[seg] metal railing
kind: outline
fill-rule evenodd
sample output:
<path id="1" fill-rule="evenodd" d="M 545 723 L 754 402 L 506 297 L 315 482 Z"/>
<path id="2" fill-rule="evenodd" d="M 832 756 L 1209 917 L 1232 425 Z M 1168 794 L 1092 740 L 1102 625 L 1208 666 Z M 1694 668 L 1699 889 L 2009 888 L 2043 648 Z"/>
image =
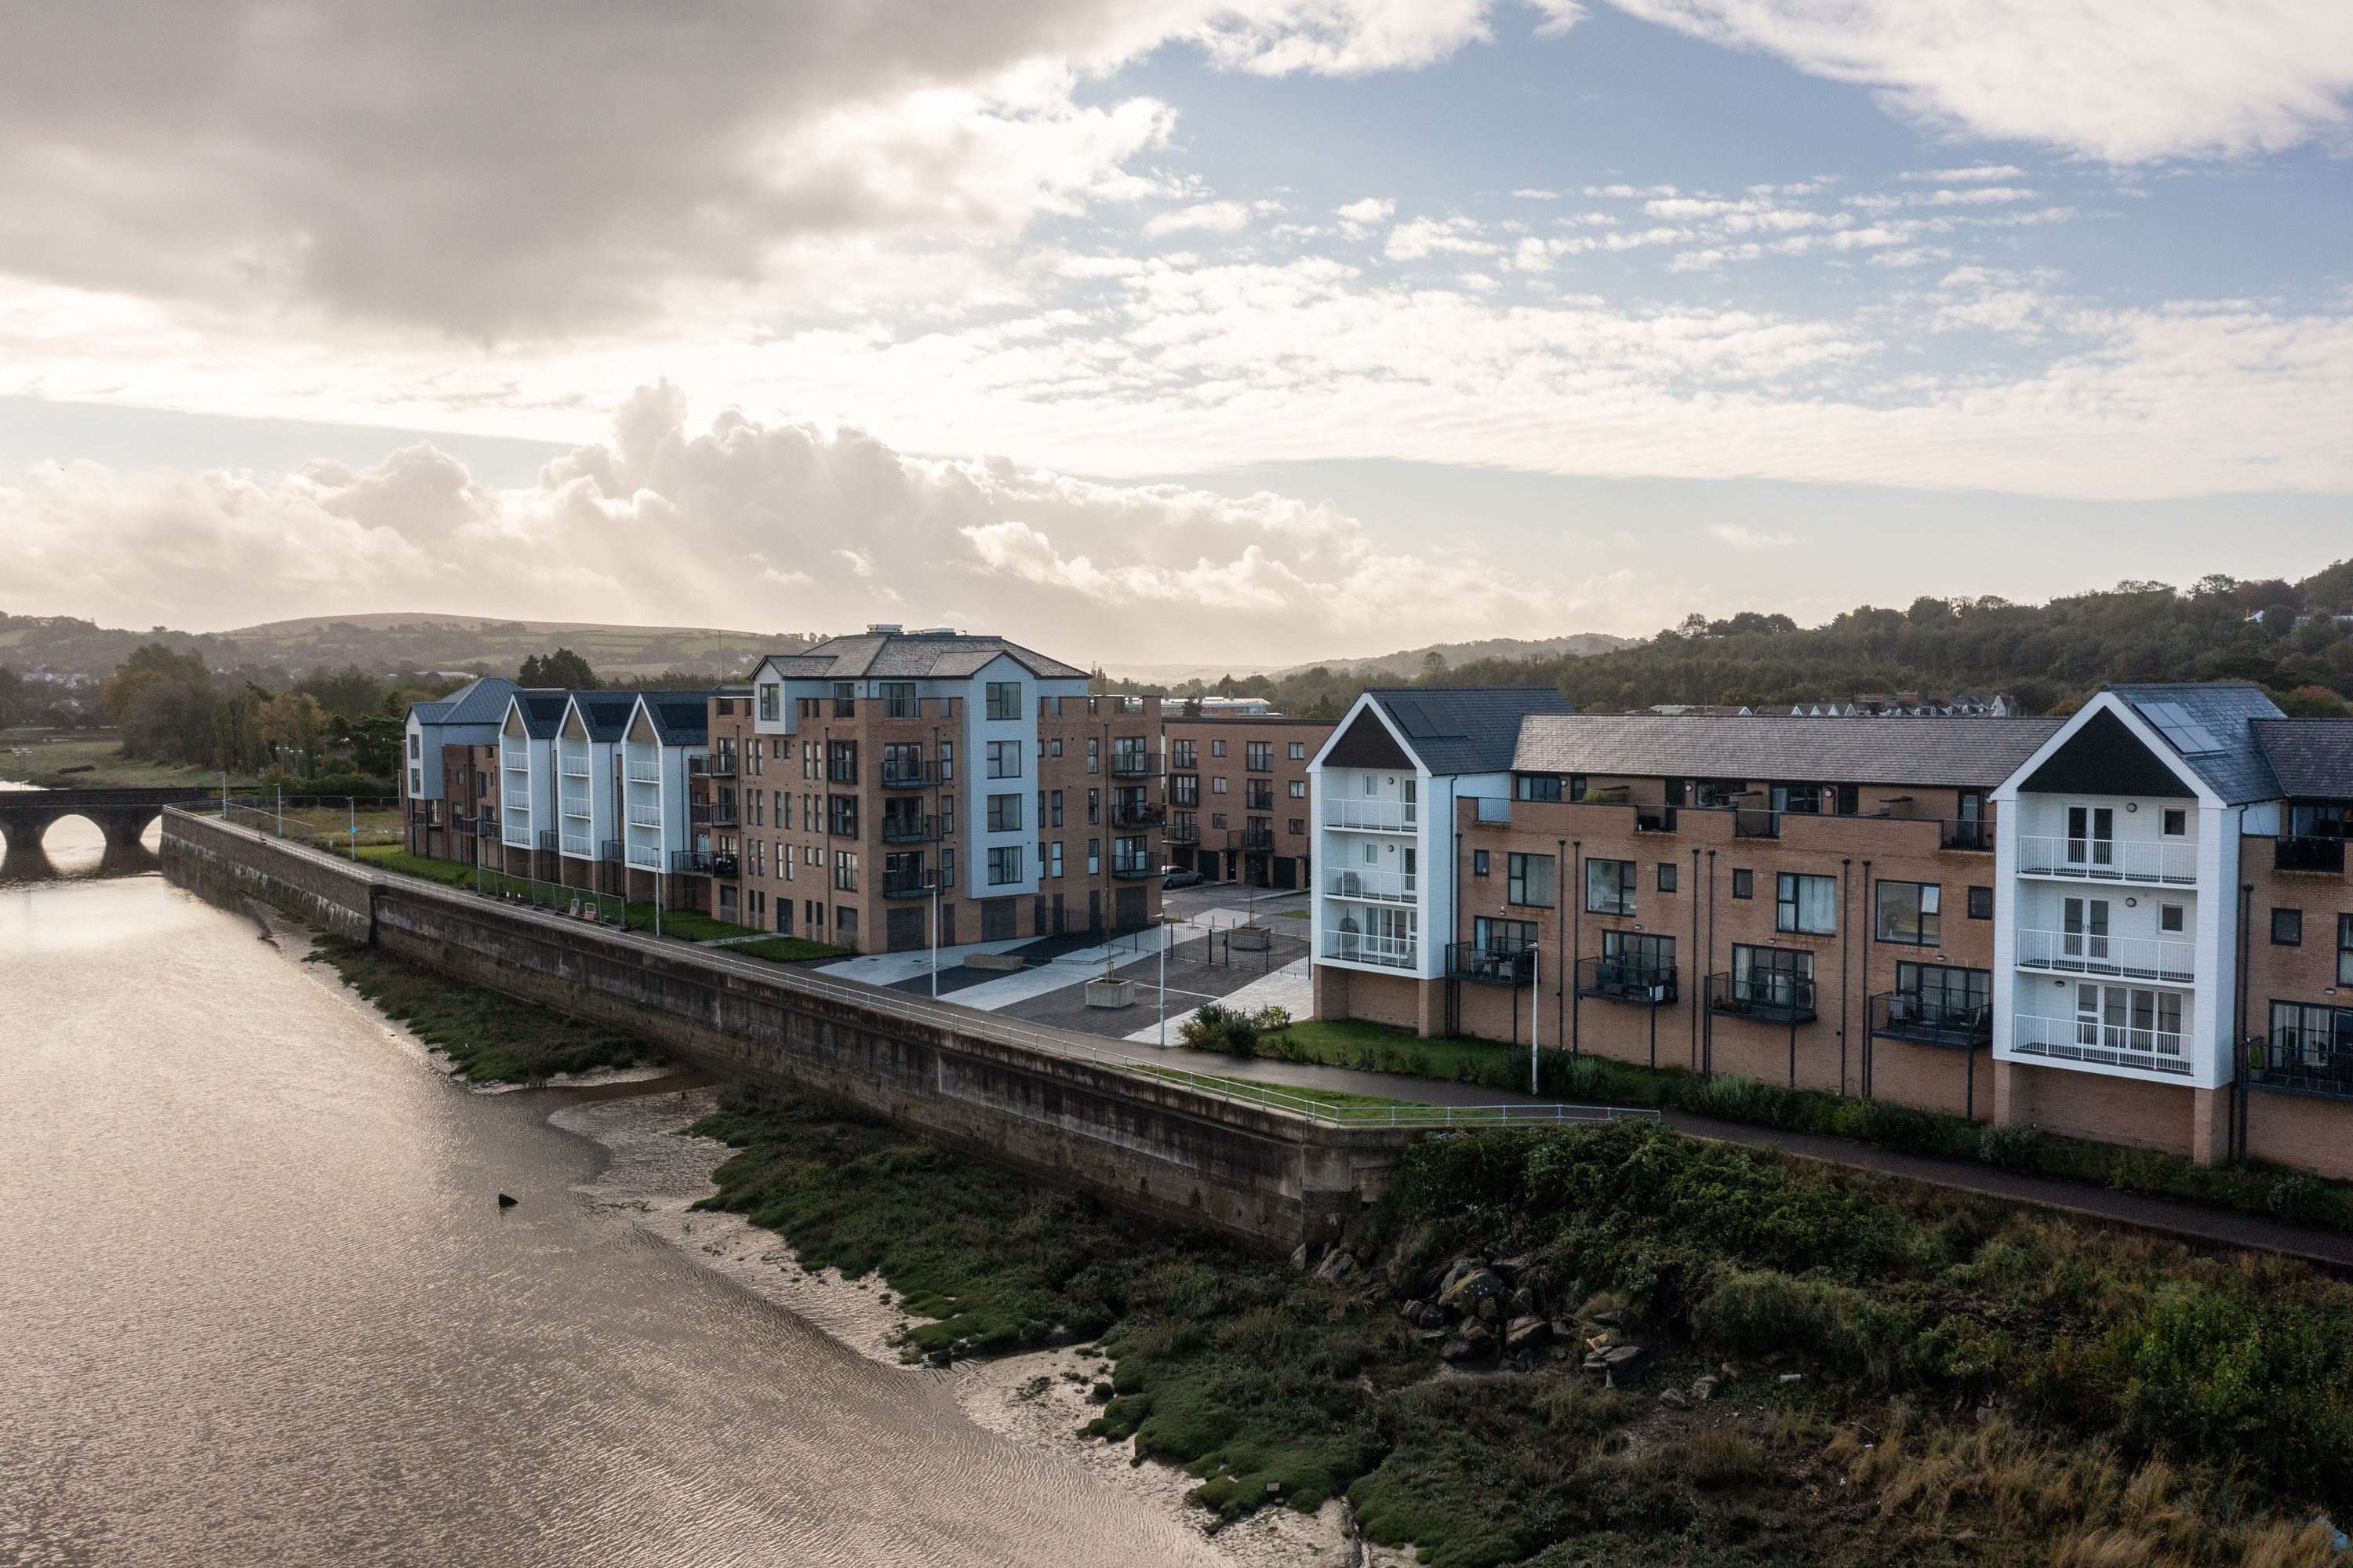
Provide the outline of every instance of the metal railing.
<path id="1" fill-rule="evenodd" d="M 2021 929 L 2015 935 L 2018 967 L 2052 971 L 2189 982 L 2194 980 L 2194 948 L 2191 943 L 2088 933 Z"/>
<path id="2" fill-rule="evenodd" d="M 1472 942 L 1448 943 L 1444 949 L 1444 977 L 1481 984 L 1517 987 L 1533 983 L 1536 954 L 1526 944 L 1488 945 Z"/>
<path id="3" fill-rule="evenodd" d="M 670 870 L 674 875 L 712 875 L 714 858 L 709 852 L 679 850 L 670 852 Z"/>
<path id="4" fill-rule="evenodd" d="M 2278 1091 L 2343 1099 L 2353 1099 L 2353 1042 L 2336 1041 L 2280 1043 L 2265 1037 L 2254 1037 L 2248 1042 L 2248 1080 L 2252 1085 Z"/>
<path id="5" fill-rule="evenodd" d="M 554 829 L 545 829 L 538 831 L 536 847 L 539 852 L 554 853 L 558 848 L 559 837 L 558 831 Z"/>
<path id="6" fill-rule="evenodd" d="M 1706 978 L 1706 1004 L 1713 1012 L 1773 1024 L 1789 1024 L 1811 1021 L 1816 1015 L 1816 987 L 1813 980 L 1781 970 L 1753 969 L 1745 976 L 1722 971 Z"/>
<path id="7" fill-rule="evenodd" d="M 1148 853 L 1141 857 L 1114 857 L 1110 873 L 1114 879 L 1142 879 L 1164 874 L 1166 867 L 1155 857 Z"/>
<path id="8" fill-rule="evenodd" d="M 729 801 L 721 803 L 695 802 L 690 804 L 690 820 L 693 824 L 706 826 L 730 827 L 738 825 L 736 802 Z"/>
<path id="9" fill-rule="evenodd" d="M 1111 776 L 1120 778 L 1149 778 L 1161 776 L 1165 771 L 1165 758 L 1160 752 L 1142 752 L 1114 748 L 1110 758 L 1109 769 Z"/>
<path id="10" fill-rule="evenodd" d="M 632 845 L 627 853 L 629 863 L 649 869 L 659 870 L 663 862 L 660 849 Z"/>
<path id="11" fill-rule="evenodd" d="M 533 845 L 533 835 L 527 822 L 518 823 L 511 820 L 507 822 L 502 837 L 502 842 L 509 846 L 529 851 Z"/>
<path id="12" fill-rule="evenodd" d="M 937 885 L 937 872 L 929 870 L 913 873 L 894 873 L 885 870 L 882 880 L 882 893 L 886 898 L 929 896 Z"/>
<path id="13" fill-rule="evenodd" d="M 2178 1033 L 2096 1023 L 2087 1020 L 2058 1019 L 2015 1015 L 2011 1044 L 2013 1053 L 2185 1075 L 2192 1074 L 2192 1063 L 2181 1054 L 2181 1036 Z"/>
<path id="14" fill-rule="evenodd" d="M 1576 993 L 1581 996 L 1645 1005 L 1662 1005 L 1676 1002 L 1679 994 L 1677 965 L 1670 963 L 1649 963 L 1621 959 L 1590 958 L 1578 960 L 1576 970 Z"/>
<path id="15" fill-rule="evenodd" d="M 588 798 L 566 796 L 563 799 L 561 806 L 562 814 L 567 817 L 587 819 L 591 814 L 591 804 Z"/>
<path id="16" fill-rule="evenodd" d="M 1343 961 L 1412 969 L 1419 965 L 1418 938 L 1376 936 L 1344 930 L 1325 930 L 1323 956 Z"/>
<path id="17" fill-rule="evenodd" d="M 1161 825 L 1167 818 L 1167 808 L 1165 803 L 1149 801 L 1134 804 L 1125 804 L 1114 801 L 1111 810 L 1111 825 L 1115 828 L 1143 828 Z"/>
<path id="18" fill-rule="evenodd" d="M 1783 813 L 1767 808 L 1736 806 L 1733 810 L 1734 834 L 1736 838 L 1769 839 L 1780 837 L 1780 821 Z"/>
<path id="19" fill-rule="evenodd" d="M 623 842 L 616 840 L 603 840 L 598 842 L 598 860 L 613 863 L 623 862 L 625 858 Z"/>
<path id="20" fill-rule="evenodd" d="M 1324 804 L 1323 825 L 1330 829 L 1410 832 L 1418 830 L 1418 803 L 1370 797 L 1340 796 L 1327 797 Z"/>
<path id="21" fill-rule="evenodd" d="M 2304 837 L 2282 837 L 2275 842 L 2274 869 L 2280 871 L 2312 872 L 2343 874 L 2346 863 L 2345 840 L 2337 838 Z"/>
<path id="22" fill-rule="evenodd" d="M 1173 821 L 1165 828 L 1163 834 L 1164 841 L 1171 843 L 1198 843 L 1200 835 L 1198 821 L 1187 820 L 1180 822 Z"/>
<path id="23" fill-rule="evenodd" d="M 1412 903 L 1418 901 L 1418 874 L 1393 872 L 1345 870 L 1325 873 L 1324 891 L 1332 896 L 1385 903 Z"/>
<path id="24" fill-rule="evenodd" d="M 892 843 L 924 842 L 936 841 L 943 837 L 939 817 L 933 815 L 912 815 L 886 812 L 881 816 L 880 835 L 882 842 Z"/>
<path id="25" fill-rule="evenodd" d="M 631 760 L 627 763 L 627 777 L 630 782 L 659 784 L 660 780 L 659 763 Z"/>
<path id="26" fill-rule="evenodd" d="M 591 853 L 591 842 L 588 835 L 565 832 L 561 837 L 563 853 L 578 858 L 589 858 Z"/>
<path id="27" fill-rule="evenodd" d="M 1635 829 L 1637 832 L 1657 832 L 1672 833 L 1678 832 L 1678 806 L 1646 806 L 1638 804 L 1635 808 Z"/>
<path id="28" fill-rule="evenodd" d="M 734 754 L 729 754 L 689 759 L 689 770 L 691 774 L 712 778 L 735 778 L 738 771 Z"/>
<path id="29" fill-rule="evenodd" d="M 1941 820 L 1939 848 L 1946 851 L 1971 853 L 1993 853 L 1996 846 L 1995 824 L 1991 818 Z"/>
<path id="30" fill-rule="evenodd" d="M 2197 882 L 2197 845 L 2193 842 L 2158 842 L 2030 835 L 2019 838 L 2019 873 L 2093 880 L 2188 885 Z"/>
<path id="31" fill-rule="evenodd" d="M 1241 837 L 1241 848 L 1246 852 L 1271 852 L 1275 846 L 1275 836 L 1271 827 L 1262 828 L 1244 828 Z"/>
<path id="32" fill-rule="evenodd" d="M 1869 1031 L 1875 1037 L 1953 1049 L 1973 1049 L 1991 1045 L 1992 1010 L 1989 1003 L 1957 1007 L 1913 993 L 1889 992 L 1872 996 L 1869 1001 Z"/>
<path id="33" fill-rule="evenodd" d="M 633 806 L 629 810 L 629 822 L 634 826 L 658 829 L 663 825 L 663 817 L 659 808 Z"/>
<path id="34" fill-rule="evenodd" d="M 561 759 L 560 771 L 565 777 L 586 778 L 590 775 L 587 757 L 565 755 Z"/>
<path id="35" fill-rule="evenodd" d="M 881 764 L 881 784 L 885 789 L 928 788 L 941 783 L 941 766 L 938 762 L 903 759 L 894 760 L 886 758 Z"/>

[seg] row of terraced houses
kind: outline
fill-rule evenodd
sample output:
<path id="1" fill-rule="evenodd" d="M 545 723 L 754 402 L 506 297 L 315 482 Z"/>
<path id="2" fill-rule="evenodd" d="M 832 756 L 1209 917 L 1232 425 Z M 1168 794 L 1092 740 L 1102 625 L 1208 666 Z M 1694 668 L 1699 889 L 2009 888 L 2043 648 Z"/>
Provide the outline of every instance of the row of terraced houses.
<path id="1" fill-rule="evenodd" d="M 1282 718 L 1192 718 L 1152 697 L 1089 697 L 1083 673 L 998 639 L 884 627 L 762 662 L 744 685 L 699 694 L 541 693 L 488 681 L 411 715 L 411 847 L 870 950 L 1152 926 L 1166 869 L 1309 894 L 1315 1013 L 1746 1075 L 2217 1160 L 2239 1154 L 2353 1177 L 2353 909 L 2343 863 L 2353 811 L 2353 721 L 2286 719 L 2253 686 L 2111 686 L 2070 717 L 1579 715 L 1549 689 L 1369 691 L 1335 726 Z"/>

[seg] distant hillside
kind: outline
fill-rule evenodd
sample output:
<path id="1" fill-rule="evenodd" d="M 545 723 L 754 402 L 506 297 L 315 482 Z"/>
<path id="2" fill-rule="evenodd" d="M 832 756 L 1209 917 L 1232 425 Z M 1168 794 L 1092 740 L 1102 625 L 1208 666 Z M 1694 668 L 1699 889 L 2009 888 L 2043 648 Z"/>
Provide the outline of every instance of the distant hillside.
<path id="1" fill-rule="evenodd" d="M 638 627 L 572 621 L 512 621 L 408 612 L 294 619 L 222 632 L 194 634 L 160 627 L 145 631 L 101 628 L 90 621 L 62 617 L 0 617 L 0 663 L 23 671 L 103 677 L 145 642 L 163 642 L 176 652 L 197 653 L 216 671 L 248 670 L 293 676 L 354 666 L 377 673 L 414 671 L 471 672 L 512 676 L 524 658 L 567 647 L 583 655 L 602 677 L 651 676 L 671 670 L 719 672 L 723 647 L 728 673 L 739 673 L 758 653 L 804 646 L 820 634 L 670 627 Z"/>
<path id="2" fill-rule="evenodd" d="M 1361 676 L 1419 676 L 1427 669 L 1430 653 L 1438 654 L 1448 667 L 1481 661 L 1523 661 L 1592 655 L 1639 645 L 1641 640 L 1596 633 L 1585 633 L 1542 640 L 1494 639 L 1458 643 L 1442 643 L 1366 659 L 1328 659 L 1293 666 L 1274 672 L 1276 679 L 1305 673 L 1320 666 L 1335 673 Z"/>

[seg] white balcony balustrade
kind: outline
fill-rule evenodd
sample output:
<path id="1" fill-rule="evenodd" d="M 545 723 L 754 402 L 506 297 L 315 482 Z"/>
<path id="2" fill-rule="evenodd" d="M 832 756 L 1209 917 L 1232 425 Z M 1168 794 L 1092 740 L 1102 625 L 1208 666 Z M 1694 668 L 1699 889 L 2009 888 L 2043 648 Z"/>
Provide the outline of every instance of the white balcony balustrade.
<path id="1" fill-rule="evenodd" d="M 627 777 L 630 782 L 637 783 L 658 784 L 660 780 L 659 762 L 632 760 L 627 764 Z"/>
<path id="2" fill-rule="evenodd" d="M 504 826 L 503 842 L 508 846 L 527 849 L 532 848 L 532 833 L 527 824 L 514 821 L 511 814 Z"/>
<path id="3" fill-rule="evenodd" d="M 2019 967 L 2059 972 L 2159 980 L 2187 983 L 2194 980 L 2194 947 L 2187 942 L 2074 932 L 2024 929 L 2016 933 L 2016 962 Z"/>
<path id="4" fill-rule="evenodd" d="M 662 814 L 658 807 L 632 806 L 629 810 L 629 821 L 632 826 L 653 829 L 659 829 L 663 824 Z"/>
<path id="5" fill-rule="evenodd" d="M 1366 797 L 1339 796 L 1325 800 L 1322 823 L 1328 828 L 1402 832 L 1412 832 L 1418 830 L 1418 803 Z"/>
<path id="6" fill-rule="evenodd" d="M 561 771 L 565 777 L 585 778 L 589 777 L 589 766 L 587 758 L 584 755 L 580 756 L 565 755 L 561 761 Z"/>
<path id="7" fill-rule="evenodd" d="M 2142 842 L 2022 835 L 2019 842 L 2019 873 L 2027 874 L 2104 881 L 2188 885 L 2197 882 L 2197 844 L 2187 842 Z"/>
<path id="8" fill-rule="evenodd" d="M 583 858 L 590 858 L 592 852 L 590 837 L 586 834 L 566 833 L 562 834 L 561 840 L 563 852 L 568 855 Z"/>
<path id="9" fill-rule="evenodd" d="M 1331 895 L 1342 898 L 1390 903 L 1412 903 L 1418 900 L 1418 875 L 1412 873 L 1350 870 L 1326 873 L 1325 890 Z"/>
<path id="10" fill-rule="evenodd" d="M 661 854 L 659 849 L 632 845 L 628 849 L 628 857 L 631 864 L 649 869 L 659 870 L 661 863 Z"/>
<path id="11" fill-rule="evenodd" d="M 529 760 L 527 755 L 518 754 L 505 754 L 504 766 L 506 771 L 512 774 L 526 775 L 530 772 Z"/>
<path id="12" fill-rule="evenodd" d="M 2052 1018 L 2019 1015 L 2013 1018 L 2011 1049 L 2017 1054 L 2186 1075 L 2192 1072 L 2192 1065 L 2184 1054 L 2182 1036 L 2177 1033 L 2102 1023 L 2087 1019 Z"/>
<path id="13" fill-rule="evenodd" d="M 1345 961 L 1405 969 L 1418 968 L 1418 939 L 1414 938 L 1396 938 L 1329 930 L 1324 933 L 1324 956 Z"/>
<path id="14" fill-rule="evenodd" d="M 563 799 L 562 810 L 565 816 L 587 820 L 591 814 L 589 798 L 577 796 L 567 796 Z"/>

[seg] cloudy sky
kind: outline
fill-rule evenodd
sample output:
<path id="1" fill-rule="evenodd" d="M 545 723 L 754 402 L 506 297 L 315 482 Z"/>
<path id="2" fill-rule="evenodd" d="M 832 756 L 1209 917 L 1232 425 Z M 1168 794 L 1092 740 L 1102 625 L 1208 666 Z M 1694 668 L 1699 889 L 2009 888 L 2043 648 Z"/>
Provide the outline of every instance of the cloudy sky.
<path id="1" fill-rule="evenodd" d="M 1805 620 L 1931 591 L 2035 599 L 2130 577 L 2303 574 L 2353 550 L 2353 8 L 2337 0 L 804 0 L 789 5 L 121 3 L 17 11 L 0 90 L 0 609 L 208 629 L 302 614 L 386 609 L 838 630 L 881 619 L 1014 632 L 1074 658 L 1292 660 L 1475 636 L 1651 631 L 1691 610 L 1785 609 Z"/>

